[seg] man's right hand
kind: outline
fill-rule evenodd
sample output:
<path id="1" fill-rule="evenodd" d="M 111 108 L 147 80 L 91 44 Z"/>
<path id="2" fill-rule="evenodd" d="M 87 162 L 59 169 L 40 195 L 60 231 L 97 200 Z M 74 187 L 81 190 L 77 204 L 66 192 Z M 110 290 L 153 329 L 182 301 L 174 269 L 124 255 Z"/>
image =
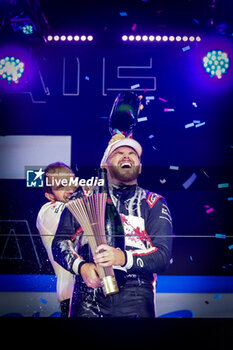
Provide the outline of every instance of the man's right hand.
<path id="1" fill-rule="evenodd" d="M 86 263 L 81 266 L 80 273 L 84 281 L 87 286 L 93 288 L 97 288 L 101 286 L 101 281 L 99 277 L 96 265 L 93 263 Z"/>

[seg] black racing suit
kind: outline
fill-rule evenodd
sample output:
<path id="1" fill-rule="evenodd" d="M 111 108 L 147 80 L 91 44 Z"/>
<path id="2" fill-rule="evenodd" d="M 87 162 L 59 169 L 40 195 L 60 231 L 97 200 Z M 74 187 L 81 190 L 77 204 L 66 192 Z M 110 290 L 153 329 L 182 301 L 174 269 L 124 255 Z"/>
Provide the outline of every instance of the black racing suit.
<path id="1" fill-rule="evenodd" d="M 76 281 L 73 294 L 70 316 L 75 317 L 155 317 L 154 296 L 156 281 L 156 274 L 165 270 L 169 265 L 171 255 L 172 237 L 172 225 L 171 216 L 165 200 L 162 196 L 145 190 L 136 185 L 128 186 L 121 186 L 109 185 L 110 196 L 120 215 L 124 230 L 125 250 L 126 262 L 124 266 L 113 266 L 120 292 L 105 297 L 101 288 L 94 289 L 86 286 L 80 274 L 80 267 L 86 262 L 93 262 L 92 255 L 86 238 L 79 224 L 67 208 L 63 211 L 57 231 L 52 244 L 52 250 L 55 261 L 72 273 L 76 275 Z M 78 191 L 76 197 L 81 196 Z"/>

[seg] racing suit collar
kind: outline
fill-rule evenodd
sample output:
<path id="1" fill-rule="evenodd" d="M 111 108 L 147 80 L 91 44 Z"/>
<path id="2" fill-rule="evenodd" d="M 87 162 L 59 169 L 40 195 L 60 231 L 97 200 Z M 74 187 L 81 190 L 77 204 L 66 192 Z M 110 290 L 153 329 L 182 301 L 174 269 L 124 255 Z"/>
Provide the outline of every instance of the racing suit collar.
<path id="1" fill-rule="evenodd" d="M 112 188 L 113 194 L 118 200 L 123 201 L 124 201 L 134 196 L 136 189 L 138 185 L 137 184 L 131 185 L 116 185 L 110 184 L 108 185 Z"/>

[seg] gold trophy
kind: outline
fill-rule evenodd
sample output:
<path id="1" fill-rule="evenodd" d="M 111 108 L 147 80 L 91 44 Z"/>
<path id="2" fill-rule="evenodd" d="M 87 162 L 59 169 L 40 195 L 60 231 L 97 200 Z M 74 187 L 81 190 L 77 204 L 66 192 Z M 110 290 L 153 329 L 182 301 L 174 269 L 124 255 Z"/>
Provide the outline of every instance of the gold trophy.
<path id="1" fill-rule="evenodd" d="M 92 253 L 94 256 L 97 247 L 101 244 L 107 244 L 105 229 L 105 211 L 106 207 L 107 193 L 95 193 L 85 198 L 79 198 L 69 201 L 66 206 L 80 224 L 84 232 L 87 237 Z M 101 280 L 103 291 L 105 296 L 119 292 L 118 287 L 113 268 L 112 266 L 106 267 L 101 267 L 97 265 L 98 274 Z"/>

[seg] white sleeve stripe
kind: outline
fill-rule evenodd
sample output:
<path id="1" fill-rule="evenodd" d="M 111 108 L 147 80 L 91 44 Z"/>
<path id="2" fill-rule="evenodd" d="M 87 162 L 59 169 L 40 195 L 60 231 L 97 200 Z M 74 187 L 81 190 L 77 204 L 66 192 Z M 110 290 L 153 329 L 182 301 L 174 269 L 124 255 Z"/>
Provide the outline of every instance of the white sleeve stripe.
<path id="1" fill-rule="evenodd" d="M 123 267 L 126 268 L 127 270 L 130 269 L 133 265 L 133 255 L 131 251 L 126 251 L 127 258 L 127 262 L 125 266 Z"/>

